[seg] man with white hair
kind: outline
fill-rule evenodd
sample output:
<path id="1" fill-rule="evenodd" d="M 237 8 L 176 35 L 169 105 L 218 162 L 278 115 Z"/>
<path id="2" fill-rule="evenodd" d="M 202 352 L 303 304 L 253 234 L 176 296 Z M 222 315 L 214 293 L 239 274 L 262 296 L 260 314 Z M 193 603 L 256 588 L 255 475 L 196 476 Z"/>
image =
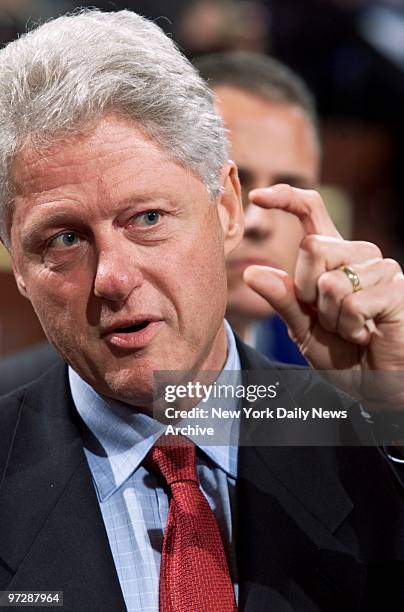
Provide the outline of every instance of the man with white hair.
<path id="1" fill-rule="evenodd" d="M 65 610 L 158 610 L 165 612 L 256 610 L 296 611 L 369 610 L 374 603 L 402 604 L 403 534 L 404 517 L 400 468 L 383 449 L 359 446 L 357 426 L 374 431 L 354 401 L 308 370 L 296 378 L 237 341 L 224 319 L 227 299 L 225 257 L 242 239 L 243 219 L 237 168 L 227 157 L 227 141 L 210 92 L 194 69 L 156 25 L 131 12 L 103 13 L 89 11 L 48 22 L 0 51 L 0 165 L 1 237 L 10 251 L 18 287 L 31 301 L 49 339 L 64 360 L 40 380 L 0 400 L 0 585 L 2 602 L 29 602 L 38 594 L 55 608 L 63 603 Z M 294 279 L 279 268 L 252 266 L 245 271 L 245 280 L 280 312 L 307 358 L 315 368 L 347 370 L 350 389 L 364 388 L 370 371 L 397 372 L 404 364 L 403 274 L 397 263 L 384 259 L 375 244 L 342 241 L 317 193 L 281 185 L 249 194 L 259 206 L 286 210 L 300 219 L 304 233 Z M 239 396 L 227 398 L 231 434 L 228 445 L 193 435 L 170 436 L 155 407 L 155 372 L 171 372 L 180 389 L 200 389 L 200 376 L 213 388 L 230 371 L 248 392 L 263 387 L 274 392 L 281 409 L 293 414 L 312 401 L 340 416 L 330 428 L 335 443 L 349 442 L 350 447 L 293 446 L 297 429 L 264 417 L 255 424 L 238 416 Z M 368 408 L 402 407 L 403 389 L 399 378 L 397 384 L 373 384 Z M 204 404 L 192 391 L 176 406 L 202 414 Z M 269 407 L 255 402 L 255 413 L 269 414 Z"/>

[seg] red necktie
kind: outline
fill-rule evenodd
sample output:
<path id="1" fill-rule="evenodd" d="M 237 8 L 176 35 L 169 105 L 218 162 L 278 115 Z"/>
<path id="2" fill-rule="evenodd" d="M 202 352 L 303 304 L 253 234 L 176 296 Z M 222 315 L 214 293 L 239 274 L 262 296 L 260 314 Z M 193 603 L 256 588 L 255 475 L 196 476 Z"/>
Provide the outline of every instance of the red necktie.
<path id="1" fill-rule="evenodd" d="M 195 445 L 181 436 L 163 436 L 150 451 L 145 462 L 148 467 L 162 475 L 170 488 L 172 494 L 164 538 L 160 572 L 159 612 L 233 612 L 237 610 L 234 594 L 220 533 L 215 517 L 206 499 L 200 489 L 196 469 Z"/>

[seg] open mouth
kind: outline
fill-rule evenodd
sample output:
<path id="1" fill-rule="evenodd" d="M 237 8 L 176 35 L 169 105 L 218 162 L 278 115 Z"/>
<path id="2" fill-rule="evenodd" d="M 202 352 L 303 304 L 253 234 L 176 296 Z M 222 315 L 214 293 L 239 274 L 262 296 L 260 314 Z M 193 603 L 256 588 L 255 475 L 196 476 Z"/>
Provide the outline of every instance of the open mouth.
<path id="1" fill-rule="evenodd" d="M 151 318 L 139 319 L 130 325 L 130 321 L 121 320 L 121 325 L 110 329 L 104 333 L 104 337 L 108 343 L 121 348 L 131 350 L 145 348 L 153 339 L 161 327 L 163 321 L 149 317 Z"/>
<path id="2" fill-rule="evenodd" d="M 133 325 L 125 327 L 121 327 L 114 329 L 115 333 L 132 333 L 143 330 L 144 329 L 150 324 L 150 321 L 146 320 Z"/>

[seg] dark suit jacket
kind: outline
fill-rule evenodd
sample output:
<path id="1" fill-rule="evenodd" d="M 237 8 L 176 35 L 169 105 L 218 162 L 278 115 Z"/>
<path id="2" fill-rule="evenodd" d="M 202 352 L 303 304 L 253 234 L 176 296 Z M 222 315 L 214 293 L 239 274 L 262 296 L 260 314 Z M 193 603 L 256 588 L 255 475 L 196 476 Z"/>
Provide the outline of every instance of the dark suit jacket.
<path id="1" fill-rule="evenodd" d="M 22 351 L 0 358 L 0 396 L 10 392 L 37 379 L 59 359 L 56 353 L 50 344 L 43 342 Z"/>
<path id="2" fill-rule="evenodd" d="M 240 587 L 240 609 L 252 612 L 341 612 L 404 609 L 404 504 L 400 479 L 376 447 L 255 447 L 241 446 L 239 452 L 239 474 L 237 482 L 237 507 L 234 522 L 238 561 L 238 580 Z M 126 610 L 88 465 L 84 454 L 78 418 L 71 399 L 64 365 L 58 364 L 37 382 L 0 400 L 0 590 L 63 590 L 65 612 L 116 612 Z M 302 395 L 322 393 L 324 402 L 329 398 L 346 408 L 351 402 L 308 374 L 305 387 L 289 390 L 290 402 L 298 402 Z M 241 344 L 239 348 L 243 369 L 268 369 L 268 377 L 276 366 Z M 242 429 L 242 438 L 248 438 L 249 431 Z"/>

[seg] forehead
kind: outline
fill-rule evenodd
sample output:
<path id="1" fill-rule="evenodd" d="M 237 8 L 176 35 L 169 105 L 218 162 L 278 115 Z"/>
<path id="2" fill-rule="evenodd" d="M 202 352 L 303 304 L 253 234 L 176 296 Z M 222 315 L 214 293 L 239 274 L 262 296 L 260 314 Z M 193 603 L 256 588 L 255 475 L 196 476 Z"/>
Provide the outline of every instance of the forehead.
<path id="1" fill-rule="evenodd" d="M 215 92 L 218 100 L 217 107 L 230 131 L 232 154 L 236 156 L 236 161 L 240 161 L 237 156 L 259 157 L 266 159 L 271 156 L 276 160 L 280 161 L 283 155 L 292 163 L 294 157 L 303 157 L 314 164 L 318 164 L 319 152 L 315 132 L 310 119 L 305 111 L 297 105 L 284 102 L 275 102 L 246 92 L 236 87 L 225 85 L 215 87 Z"/>
<path id="2" fill-rule="evenodd" d="M 137 168 L 136 179 L 140 181 L 148 169 L 148 179 L 162 164 L 170 162 L 167 152 L 141 130 L 139 126 L 132 125 L 114 117 L 108 117 L 98 122 L 90 132 L 69 138 L 46 149 L 38 150 L 29 146 L 24 147 L 14 161 L 12 168 L 14 182 L 17 196 L 39 193 L 70 184 L 85 184 L 86 180 L 97 178 L 101 186 L 118 173 L 124 173 L 128 166 Z"/>
<path id="3" fill-rule="evenodd" d="M 254 93 L 250 93 L 232 85 L 218 85 L 213 88 L 216 95 L 218 107 L 222 115 L 224 115 L 229 122 L 238 123 L 248 118 L 250 120 L 255 118 L 261 122 L 266 122 L 271 123 L 271 116 L 276 113 L 280 116 L 283 115 L 288 118 L 290 122 L 308 125 L 313 129 L 310 119 L 305 110 L 296 104 L 285 101 L 278 101 L 269 99 Z"/>

